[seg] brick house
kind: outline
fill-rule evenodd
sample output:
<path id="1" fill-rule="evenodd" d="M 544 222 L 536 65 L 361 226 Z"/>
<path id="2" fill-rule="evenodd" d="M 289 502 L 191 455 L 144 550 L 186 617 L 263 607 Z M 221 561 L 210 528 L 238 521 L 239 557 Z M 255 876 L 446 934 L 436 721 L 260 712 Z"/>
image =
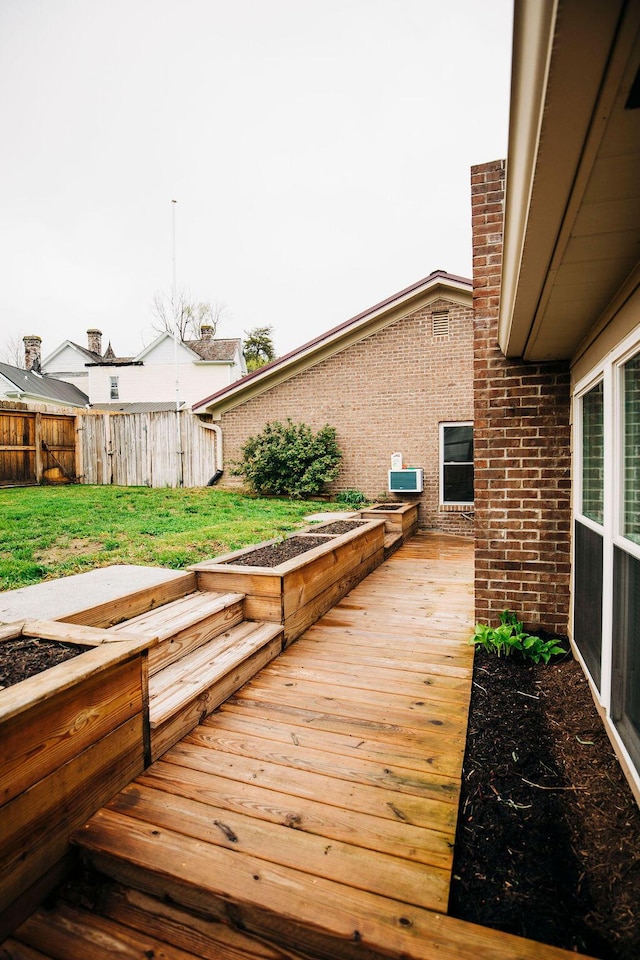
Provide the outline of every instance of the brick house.
<path id="1" fill-rule="evenodd" d="M 388 499 L 388 472 L 392 453 L 401 452 L 405 465 L 424 469 L 424 489 L 420 496 L 420 524 L 468 536 L 473 535 L 472 392 L 473 339 L 471 281 L 436 270 L 424 279 L 224 389 L 193 405 L 194 412 L 218 426 L 224 443 L 224 485 L 242 482 L 231 477 L 229 466 L 241 459 L 241 448 L 248 437 L 261 431 L 267 422 L 289 418 L 318 429 L 327 423 L 335 427 L 344 457 L 339 478 L 328 489 L 332 493 L 354 488 L 372 499 Z"/>
<path id="2" fill-rule="evenodd" d="M 561 0 L 557 5 L 521 0 L 515 7 L 509 158 L 472 168 L 475 435 L 476 611 L 478 618 L 494 620 L 504 607 L 516 610 L 528 624 L 569 635 L 611 739 L 636 796 L 640 800 L 640 234 L 640 3 L 614 0 L 606 4 Z"/>

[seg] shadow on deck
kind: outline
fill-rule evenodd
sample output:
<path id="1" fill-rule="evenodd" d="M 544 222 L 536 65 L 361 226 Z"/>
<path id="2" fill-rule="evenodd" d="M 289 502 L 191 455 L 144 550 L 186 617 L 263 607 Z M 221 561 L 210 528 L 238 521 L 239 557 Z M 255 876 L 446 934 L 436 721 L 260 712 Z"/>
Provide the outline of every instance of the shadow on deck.
<path id="1" fill-rule="evenodd" d="M 446 916 L 472 675 L 473 650 L 468 643 L 473 617 L 473 549 L 471 541 L 419 533 L 314 625 L 304 635 L 90 819 L 74 838 L 85 864 L 93 873 L 69 885 L 53 910 L 40 909 L 0 949 L 0 957 L 61 960 L 146 957 L 284 960 L 307 957 L 336 958 L 516 958 L 542 960 L 571 956 L 566 952 L 465 923 Z"/>

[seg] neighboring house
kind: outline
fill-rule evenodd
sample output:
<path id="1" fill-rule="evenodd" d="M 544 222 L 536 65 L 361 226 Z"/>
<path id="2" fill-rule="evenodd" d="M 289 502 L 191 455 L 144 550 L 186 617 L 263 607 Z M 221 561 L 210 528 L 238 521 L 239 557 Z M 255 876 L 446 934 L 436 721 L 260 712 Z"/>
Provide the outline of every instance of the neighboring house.
<path id="1" fill-rule="evenodd" d="M 30 368 L 33 363 L 41 365 L 42 372 L 78 386 L 85 393 L 89 394 L 89 375 L 87 363 L 94 362 L 100 362 L 102 358 L 102 350 L 101 345 L 102 335 L 101 331 L 94 329 L 87 330 L 88 344 L 86 348 L 69 340 L 64 341 L 48 356 L 42 361 L 41 356 L 41 338 L 37 336 L 24 337 L 26 367 Z"/>
<path id="2" fill-rule="evenodd" d="M 88 407 L 88 396 L 76 387 L 66 382 L 28 370 L 12 366 L 4 363 L 0 363 L 0 397 L 23 402 L 36 402 L 45 403 L 50 406 L 69 407 Z"/>
<path id="3" fill-rule="evenodd" d="M 42 369 L 47 373 L 82 386 L 88 394 L 92 405 L 113 405 L 114 409 L 129 409 L 130 404 L 154 404 L 153 409 L 158 409 L 158 404 L 171 403 L 189 407 L 206 392 L 225 387 L 246 374 L 241 339 L 215 340 L 210 325 L 201 327 L 201 339 L 181 342 L 168 333 L 163 333 L 135 357 L 117 357 L 110 345 L 102 354 L 102 333 L 98 330 L 88 330 L 88 349 L 67 340 L 42 362 Z"/>
<path id="4" fill-rule="evenodd" d="M 241 449 L 248 437 L 261 431 L 268 421 L 292 419 L 318 429 L 327 423 L 335 428 L 344 457 L 339 478 L 327 488 L 333 493 L 356 488 L 372 500 L 388 499 L 388 475 L 392 453 L 401 453 L 405 465 L 424 469 L 424 491 L 418 495 L 422 525 L 471 536 L 473 532 L 473 346 L 471 281 L 437 270 L 424 279 L 233 384 L 196 403 L 193 411 L 220 426 L 224 445 L 224 484 L 234 483 L 230 468 L 241 458 Z"/>
<path id="5" fill-rule="evenodd" d="M 552 4 L 523 0 L 515 5 L 512 94 L 508 165 L 498 160 L 472 169 L 475 334 L 476 610 L 478 618 L 496 620 L 501 609 L 512 608 L 528 623 L 570 636 L 631 786 L 640 802 L 640 290 L 640 3 L 618 0 L 586 5 L 567 0 Z"/>

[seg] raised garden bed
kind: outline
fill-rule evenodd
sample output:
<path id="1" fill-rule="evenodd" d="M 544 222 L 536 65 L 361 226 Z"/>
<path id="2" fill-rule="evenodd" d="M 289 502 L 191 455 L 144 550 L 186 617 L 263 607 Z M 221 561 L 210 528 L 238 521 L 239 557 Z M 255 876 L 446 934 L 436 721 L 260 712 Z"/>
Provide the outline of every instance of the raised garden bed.
<path id="1" fill-rule="evenodd" d="M 72 648 L 73 658 L 0 690 L 0 929 L 21 910 L 19 901 L 25 897 L 28 904 L 37 902 L 48 874 L 56 869 L 68 851 L 68 835 L 145 768 L 146 712 L 145 675 L 148 640 L 129 640 L 121 635 L 114 644 L 114 636 L 100 630 L 51 621 L 33 621 L 0 627 L 0 648 L 6 643 L 53 642 Z"/>
<path id="2" fill-rule="evenodd" d="M 227 591 L 232 590 L 245 594 L 245 618 L 283 623 L 286 643 L 290 643 L 382 562 L 384 558 L 384 519 L 378 517 L 371 520 L 335 521 L 292 536 L 282 541 L 271 541 L 191 566 L 197 577 L 198 589 Z M 344 533 L 331 533 L 326 530 L 336 523 L 350 527 Z"/>
<path id="3" fill-rule="evenodd" d="M 388 537 L 397 539 L 395 544 L 398 545 L 418 530 L 418 502 L 403 502 L 393 501 L 374 505 L 370 508 L 361 511 L 360 515 L 362 519 L 384 518 Z"/>

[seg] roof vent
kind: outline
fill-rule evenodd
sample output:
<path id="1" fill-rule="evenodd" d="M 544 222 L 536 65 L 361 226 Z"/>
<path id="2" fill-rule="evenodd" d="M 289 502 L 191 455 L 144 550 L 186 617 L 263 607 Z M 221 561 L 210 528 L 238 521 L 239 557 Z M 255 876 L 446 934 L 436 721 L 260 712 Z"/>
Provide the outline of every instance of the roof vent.
<path id="1" fill-rule="evenodd" d="M 441 311 L 432 313 L 432 332 L 434 337 L 438 336 L 439 337 L 448 336 L 449 332 L 449 311 Z"/>

